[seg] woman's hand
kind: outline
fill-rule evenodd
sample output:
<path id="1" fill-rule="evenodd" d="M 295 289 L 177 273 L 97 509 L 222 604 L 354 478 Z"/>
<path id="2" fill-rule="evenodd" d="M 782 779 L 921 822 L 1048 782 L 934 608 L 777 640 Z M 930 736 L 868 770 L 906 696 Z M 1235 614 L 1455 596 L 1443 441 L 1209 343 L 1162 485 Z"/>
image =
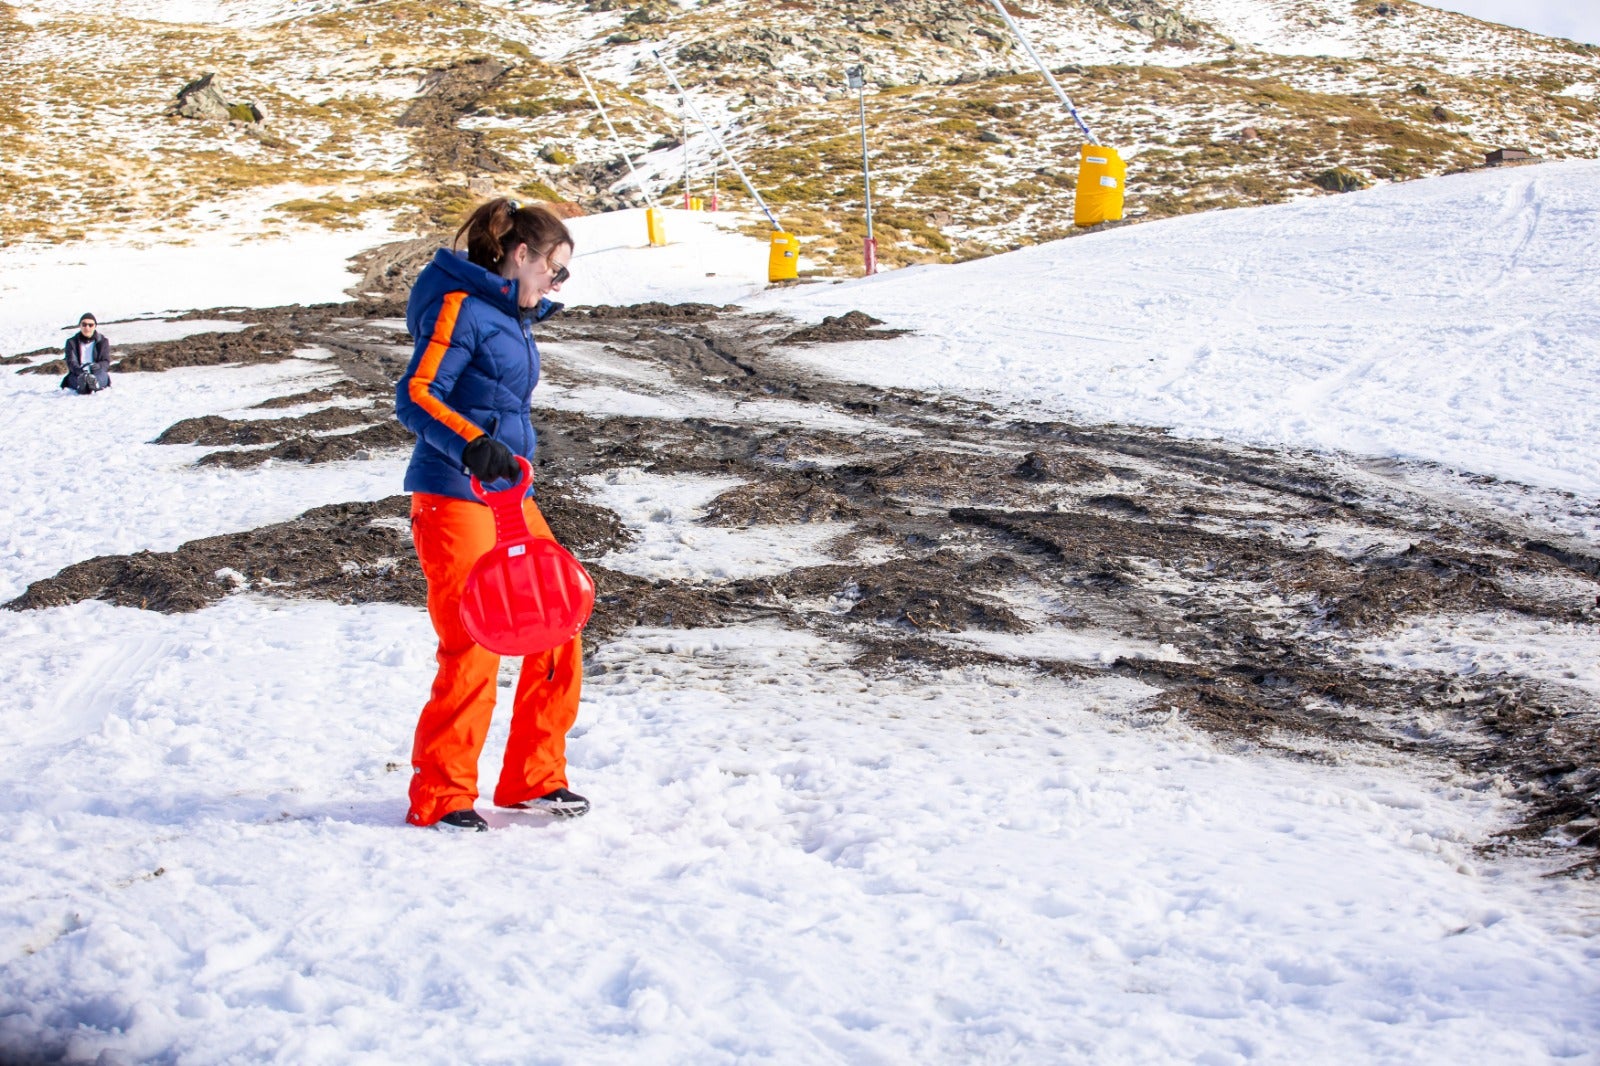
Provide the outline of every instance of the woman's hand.
<path id="1" fill-rule="evenodd" d="M 521 472 L 513 453 L 505 444 L 485 434 L 469 442 L 463 452 L 463 462 L 471 473 L 484 483 L 499 480 L 514 480 L 519 477 Z"/>

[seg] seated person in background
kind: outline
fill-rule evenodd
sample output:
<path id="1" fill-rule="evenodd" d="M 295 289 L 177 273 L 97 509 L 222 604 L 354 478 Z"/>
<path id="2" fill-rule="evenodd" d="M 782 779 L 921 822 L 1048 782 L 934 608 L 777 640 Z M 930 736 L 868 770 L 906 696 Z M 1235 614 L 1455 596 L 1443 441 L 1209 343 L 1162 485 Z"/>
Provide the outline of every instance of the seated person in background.
<path id="1" fill-rule="evenodd" d="M 86 313 L 80 317 L 78 332 L 67 339 L 64 348 L 64 356 L 68 370 L 61 384 L 61 388 L 69 388 L 81 394 L 89 394 L 110 386 L 109 367 L 111 355 L 111 345 L 108 339 L 97 332 L 97 321 L 92 314 Z"/>

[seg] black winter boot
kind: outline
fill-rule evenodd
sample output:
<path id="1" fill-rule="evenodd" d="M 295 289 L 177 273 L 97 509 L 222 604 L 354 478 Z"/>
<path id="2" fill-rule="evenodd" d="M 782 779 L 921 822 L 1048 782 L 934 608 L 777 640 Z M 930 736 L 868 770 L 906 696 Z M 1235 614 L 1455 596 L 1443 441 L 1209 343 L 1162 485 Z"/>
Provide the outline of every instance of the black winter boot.
<path id="1" fill-rule="evenodd" d="M 446 814 L 435 824 L 435 828 L 445 831 L 456 831 L 483 832 L 488 830 L 489 826 L 485 819 L 472 808 L 467 808 Z"/>

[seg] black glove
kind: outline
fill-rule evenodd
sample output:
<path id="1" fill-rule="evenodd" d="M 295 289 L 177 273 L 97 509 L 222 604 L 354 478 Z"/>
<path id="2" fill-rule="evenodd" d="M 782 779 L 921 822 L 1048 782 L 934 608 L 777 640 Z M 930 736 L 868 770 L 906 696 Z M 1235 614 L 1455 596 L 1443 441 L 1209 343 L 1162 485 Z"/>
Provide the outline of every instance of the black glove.
<path id="1" fill-rule="evenodd" d="M 484 483 L 500 480 L 514 480 L 520 477 L 521 471 L 513 453 L 505 444 L 485 434 L 468 443 L 463 452 L 463 462 L 471 473 Z"/>

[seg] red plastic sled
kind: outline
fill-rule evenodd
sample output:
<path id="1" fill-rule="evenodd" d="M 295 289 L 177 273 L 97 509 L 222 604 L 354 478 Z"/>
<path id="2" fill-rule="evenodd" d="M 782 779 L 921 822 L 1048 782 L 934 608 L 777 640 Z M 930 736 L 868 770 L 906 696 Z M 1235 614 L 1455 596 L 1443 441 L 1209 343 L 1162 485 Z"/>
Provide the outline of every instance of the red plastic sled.
<path id="1" fill-rule="evenodd" d="M 461 603 L 461 620 L 478 644 L 500 655 L 523 656 L 543 652 L 564 644 L 579 633 L 592 614 L 595 598 L 594 582 L 578 560 L 554 541 L 531 536 L 521 505 L 532 478 L 531 464 L 519 455 L 522 476 L 517 484 L 506 490 L 486 492 L 477 478 L 472 478 L 472 491 L 493 511 L 497 544 L 479 559 L 469 573 Z"/>

